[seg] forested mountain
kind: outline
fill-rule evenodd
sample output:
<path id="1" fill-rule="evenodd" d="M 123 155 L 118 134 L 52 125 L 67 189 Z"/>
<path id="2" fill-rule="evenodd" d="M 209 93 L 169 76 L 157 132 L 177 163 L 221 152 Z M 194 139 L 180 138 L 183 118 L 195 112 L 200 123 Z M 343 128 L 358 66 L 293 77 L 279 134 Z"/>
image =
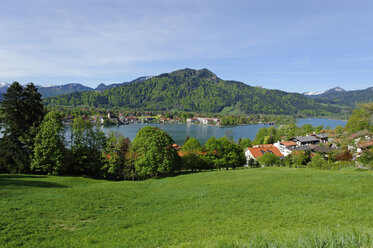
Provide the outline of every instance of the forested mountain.
<path id="1" fill-rule="evenodd" d="M 130 109 L 149 110 L 175 110 L 199 112 L 220 112 L 226 108 L 239 110 L 246 113 L 287 114 L 295 114 L 300 113 L 312 115 L 334 112 L 338 112 L 340 109 L 333 107 L 328 107 L 317 104 L 312 100 L 301 94 L 293 93 L 288 93 L 278 90 L 270 90 L 257 87 L 253 87 L 240 82 L 232 81 L 225 81 L 219 78 L 213 73 L 206 69 L 199 70 L 186 69 L 160 75 L 141 82 L 132 83 L 127 85 L 110 89 L 100 92 L 96 91 L 80 92 L 45 99 L 45 104 L 52 105 L 76 106 L 81 105 L 99 107 L 121 107 Z"/>
<path id="2" fill-rule="evenodd" d="M 95 88 L 95 90 L 102 91 L 104 90 L 113 88 L 122 86 L 133 83 L 140 82 L 144 81 L 151 78 L 151 76 L 143 76 L 129 82 L 125 82 L 117 84 L 114 84 L 106 85 L 102 83 Z"/>
<path id="3" fill-rule="evenodd" d="M 328 91 L 320 95 L 310 97 L 312 98 L 316 101 L 320 103 L 342 105 L 352 107 L 356 107 L 358 104 L 363 103 L 373 102 L 373 87 L 371 87 L 363 90 L 345 91 Z"/>
<path id="4" fill-rule="evenodd" d="M 38 88 L 39 93 L 41 93 L 43 98 L 55 96 L 63 94 L 66 94 L 76 92 L 87 91 L 92 90 L 92 88 L 79 84 L 72 83 L 72 84 L 61 85 L 55 86 L 37 86 Z"/>

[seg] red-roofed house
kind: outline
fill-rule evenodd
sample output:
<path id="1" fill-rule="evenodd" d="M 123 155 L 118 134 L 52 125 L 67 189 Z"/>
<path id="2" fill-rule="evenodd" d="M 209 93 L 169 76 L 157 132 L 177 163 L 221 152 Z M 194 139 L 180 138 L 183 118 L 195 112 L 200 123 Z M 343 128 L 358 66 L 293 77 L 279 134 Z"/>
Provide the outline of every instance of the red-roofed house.
<path id="1" fill-rule="evenodd" d="M 248 162 L 250 159 L 254 159 L 256 160 L 263 156 L 263 155 L 267 153 L 271 153 L 281 158 L 284 157 L 284 156 L 276 146 L 270 145 L 257 145 L 259 146 L 247 148 L 245 151 L 245 154 Z"/>

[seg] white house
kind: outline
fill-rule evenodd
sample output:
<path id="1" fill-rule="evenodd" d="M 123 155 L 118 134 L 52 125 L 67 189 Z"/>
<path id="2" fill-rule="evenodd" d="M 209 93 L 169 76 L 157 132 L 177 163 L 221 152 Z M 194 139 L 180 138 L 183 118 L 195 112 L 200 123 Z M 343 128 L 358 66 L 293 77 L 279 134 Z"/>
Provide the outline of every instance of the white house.
<path id="1" fill-rule="evenodd" d="M 279 141 L 278 142 L 273 144 L 276 148 L 277 147 L 280 151 L 285 157 L 291 154 L 293 152 L 289 149 L 288 149 L 286 145 Z"/>

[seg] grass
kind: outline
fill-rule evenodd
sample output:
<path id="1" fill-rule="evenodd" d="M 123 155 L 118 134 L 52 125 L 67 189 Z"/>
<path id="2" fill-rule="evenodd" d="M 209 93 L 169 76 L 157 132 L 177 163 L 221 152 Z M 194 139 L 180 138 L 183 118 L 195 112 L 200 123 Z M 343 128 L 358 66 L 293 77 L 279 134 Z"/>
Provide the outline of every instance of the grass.
<path id="1" fill-rule="evenodd" d="M 373 173 L 348 170 L 336 171 L 322 171 L 307 169 L 267 168 L 227 171 L 206 172 L 139 182 L 114 182 L 77 177 L 63 177 L 16 175 L 0 175 L 0 247 L 6 247 L 254 247 L 373 247 Z"/>

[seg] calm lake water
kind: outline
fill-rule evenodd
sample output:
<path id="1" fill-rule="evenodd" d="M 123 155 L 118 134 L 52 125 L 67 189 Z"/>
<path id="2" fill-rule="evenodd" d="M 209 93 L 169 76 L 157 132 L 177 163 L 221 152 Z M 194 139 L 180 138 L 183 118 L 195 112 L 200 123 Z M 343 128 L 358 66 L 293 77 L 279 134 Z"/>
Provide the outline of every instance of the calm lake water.
<path id="1" fill-rule="evenodd" d="M 132 140 L 134 139 L 139 129 L 147 125 L 157 127 L 167 132 L 174 139 L 175 143 L 182 145 L 186 137 L 187 136 L 196 138 L 202 145 L 211 137 L 215 136 L 216 138 L 226 136 L 232 136 L 237 142 L 239 138 L 249 138 L 253 140 L 258 130 L 264 127 L 271 127 L 268 125 L 260 124 L 229 127 L 221 127 L 205 125 L 181 124 L 133 124 L 129 125 L 125 125 L 112 127 L 103 127 L 103 131 L 107 133 L 111 131 L 116 131 L 122 134 L 123 136 L 128 137 Z M 345 126 L 347 121 L 316 118 L 308 118 L 306 119 L 300 119 L 297 121 L 297 125 L 301 126 L 305 124 L 310 124 L 314 126 L 318 126 L 322 125 L 325 127 L 329 126 L 332 129 L 339 125 Z"/>
<path id="2" fill-rule="evenodd" d="M 257 132 L 260 128 L 269 127 L 269 125 L 260 124 L 229 127 L 221 127 L 205 125 L 169 124 L 142 124 L 134 124 L 110 127 L 102 127 L 102 129 L 105 133 L 109 133 L 111 131 L 116 131 L 126 137 L 128 137 L 132 140 L 134 139 L 139 129 L 147 125 L 157 127 L 167 132 L 174 140 L 176 144 L 183 145 L 186 136 L 193 137 L 197 139 L 202 145 L 211 137 L 214 136 L 217 138 L 225 136 L 232 136 L 237 141 L 240 137 L 254 139 Z M 314 126 L 318 126 L 322 125 L 325 127 L 329 126 L 332 129 L 339 125 L 345 126 L 347 121 L 316 118 L 308 118 L 306 119 L 300 119 L 297 121 L 297 125 L 301 126 L 305 124 L 310 124 Z M 2 135 L 0 132 L 0 138 Z"/>

